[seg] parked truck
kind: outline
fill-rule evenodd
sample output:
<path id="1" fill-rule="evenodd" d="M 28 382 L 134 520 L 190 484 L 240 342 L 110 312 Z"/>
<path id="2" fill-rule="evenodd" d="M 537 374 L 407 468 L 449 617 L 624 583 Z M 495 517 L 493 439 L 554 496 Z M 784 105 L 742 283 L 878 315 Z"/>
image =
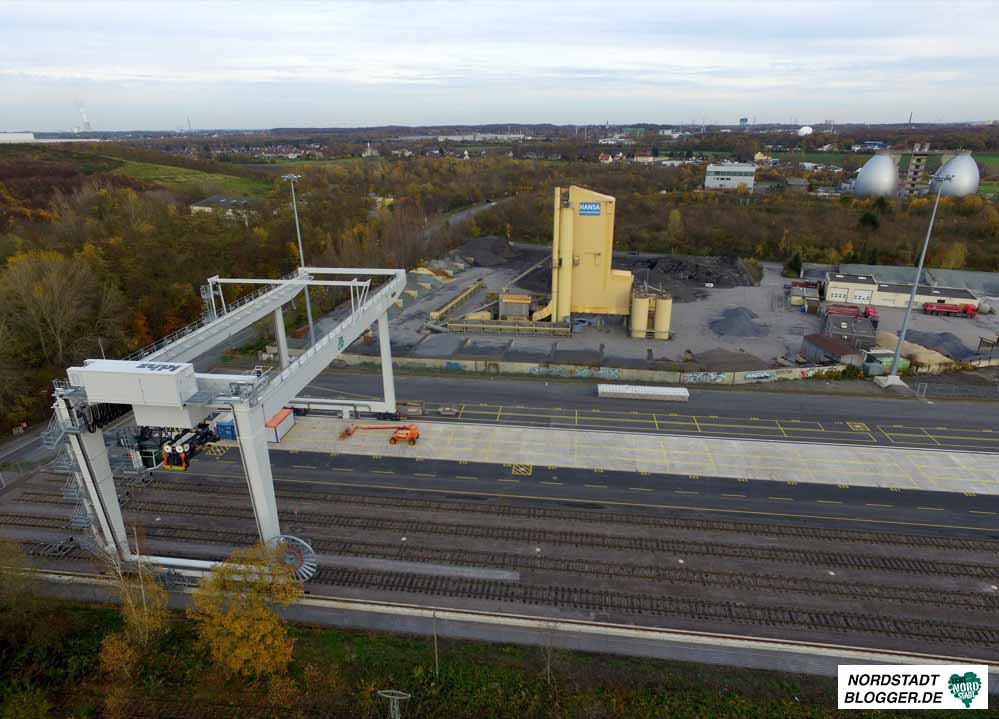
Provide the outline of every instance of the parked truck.
<path id="1" fill-rule="evenodd" d="M 880 317 L 875 307 L 871 305 L 862 306 L 854 304 L 842 303 L 828 303 L 821 309 L 820 316 L 843 316 L 855 318 L 862 317 L 870 319 L 872 326 L 877 330 Z"/>
<path id="2" fill-rule="evenodd" d="M 963 304 L 925 303 L 923 307 L 924 314 L 969 318 L 973 318 L 977 316 L 978 311 L 976 306 L 971 304 Z"/>

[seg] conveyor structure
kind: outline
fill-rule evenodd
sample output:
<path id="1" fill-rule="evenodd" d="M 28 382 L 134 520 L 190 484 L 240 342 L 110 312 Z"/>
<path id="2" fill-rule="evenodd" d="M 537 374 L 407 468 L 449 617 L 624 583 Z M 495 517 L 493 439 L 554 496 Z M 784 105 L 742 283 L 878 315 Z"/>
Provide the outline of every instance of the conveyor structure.
<path id="1" fill-rule="evenodd" d="M 377 321 L 385 398 L 380 402 L 365 401 L 364 410 L 394 414 L 396 406 L 387 313 L 406 285 L 405 270 L 306 267 L 278 279 L 238 279 L 210 278 L 205 302 L 211 305 L 203 320 L 123 360 L 87 360 L 82 366 L 67 368 L 68 380 L 55 383 L 55 420 L 50 437 L 65 442 L 98 546 L 132 561 L 139 558 L 137 547 L 133 552 L 124 523 L 102 430 L 87 418 L 89 405 L 104 402 L 132 405 L 138 426 L 193 427 L 215 409 L 232 411 L 237 429 L 239 446 L 261 541 L 283 543 L 295 557 L 303 551 L 299 540 L 281 535 L 266 437 L 265 421 L 293 403 L 311 382 L 350 345 Z M 351 300 L 351 313 L 326 332 L 293 361 L 289 356 L 282 309 L 308 286 L 348 288 Z M 227 375 L 196 372 L 192 362 L 270 315 L 274 320 L 281 365 L 269 372 Z M 141 558 L 164 566 L 197 571 L 209 569 L 213 562 L 159 556 Z M 261 290 L 227 305 L 222 291 L 225 284 L 262 284 Z M 342 409 L 347 417 L 352 409 L 349 401 L 325 402 Z M 322 399 L 300 398 L 302 405 L 324 403 Z"/>

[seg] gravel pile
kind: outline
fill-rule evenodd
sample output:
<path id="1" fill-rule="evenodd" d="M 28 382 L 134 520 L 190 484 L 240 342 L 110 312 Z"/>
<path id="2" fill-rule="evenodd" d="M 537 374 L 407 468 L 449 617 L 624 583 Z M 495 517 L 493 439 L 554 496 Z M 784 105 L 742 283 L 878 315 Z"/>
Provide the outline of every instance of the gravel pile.
<path id="1" fill-rule="evenodd" d="M 749 309 L 742 307 L 737 307 L 724 310 L 720 318 L 710 322 L 710 328 L 717 336 L 738 337 L 763 337 L 769 335 L 769 327 L 763 323 L 757 322 L 758 316 Z"/>

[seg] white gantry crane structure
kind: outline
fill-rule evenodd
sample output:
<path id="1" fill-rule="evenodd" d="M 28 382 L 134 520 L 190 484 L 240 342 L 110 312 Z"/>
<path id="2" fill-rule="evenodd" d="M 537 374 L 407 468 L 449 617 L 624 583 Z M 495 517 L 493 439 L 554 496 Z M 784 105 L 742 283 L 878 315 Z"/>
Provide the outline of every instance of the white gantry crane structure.
<path id="1" fill-rule="evenodd" d="M 292 554 L 312 553 L 307 544 L 281 533 L 264 423 L 285 407 L 317 405 L 349 413 L 356 411 L 395 413 L 396 406 L 387 314 L 406 286 L 405 270 L 303 267 L 280 279 L 208 278 L 204 319 L 122 360 L 93 359 L 67 370 L 68 381 L 56 382 L 52 444 L 64 441 L 98 547 L 130 561 L 142 560 L 180 571 L 205 571 L 215 562 L 163 556 L 141 556 L 129 543 L 104 434 L 93 420 L 88 408 L 99 403 L 130 404 L 138 427 L 194 428 L 214 411 L 231 411 L 236 425 L 237 439 L 260 538 L 267 543 L 284 542 Z M 354 401 L 301 397 L 307 386 L 347 348 L 377 322 L 384 392 L 383 401 Z M 351 310 L 294 359 L 289 356 L 282 309 L 309 285 L 349 289 Z M 273 316 L 280 366 L 258 374 L 221 374 L 196 372 L 193 362 L 268 317 Z M 223 290 L 225 284 L 264 285 L 260 290 L 227 305 Z"/>

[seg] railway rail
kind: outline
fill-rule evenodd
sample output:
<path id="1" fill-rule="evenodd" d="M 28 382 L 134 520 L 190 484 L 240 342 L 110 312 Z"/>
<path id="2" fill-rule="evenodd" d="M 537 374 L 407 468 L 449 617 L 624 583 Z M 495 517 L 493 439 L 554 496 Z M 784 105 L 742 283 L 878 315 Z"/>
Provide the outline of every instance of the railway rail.
<path id="1" fill-rule="evenodd" d="M 505 502 L 488 504 L 456 500 L 443 501 L 418 498 L 352 493 L 331 493 L 277 489 L 277 496 L 282 499 L 420 510 L 482 514 L 548 521 L 592 521 L 654 528 L 739 533 L 790 539 L 820 539 L 854 543 L 882 545 L 887 544 L 973 551 L 999 552 L 999 540 L 907 534 L 895 532 L 824 528 L 787 524 L 774 524 L 730 519 L 700 519 L 681 517 L 660 516 L 642 512 L 627 512 L 543 507 Z M 249 498 L 246 489 L 233 483 L 185 479 L 179 481 L 157 478 L 141 491 L 209 492 Z"/>
<path id="2" fill-rule="evenodd" d="M 877 634 L 896 638 L 993 648 L 999 645 L 999 629 L 994 625 L 978 625 L 920 619 L 903 619 L 856 613 L 806 610 L 788 607 L 756 606 L 740 602 L 725 602 L 683 598 L 659 594 L 628 593 L 571 586 L 540 586 L 473 578 L 432 576 L 408 573 L 391 573 L 368 570 L 321 567 L 311 582 L 337 587 L 468 599 L 480 601 L 550 606 L 591 612 L 636 614 L 702 621 L 828 632 Z"/>

